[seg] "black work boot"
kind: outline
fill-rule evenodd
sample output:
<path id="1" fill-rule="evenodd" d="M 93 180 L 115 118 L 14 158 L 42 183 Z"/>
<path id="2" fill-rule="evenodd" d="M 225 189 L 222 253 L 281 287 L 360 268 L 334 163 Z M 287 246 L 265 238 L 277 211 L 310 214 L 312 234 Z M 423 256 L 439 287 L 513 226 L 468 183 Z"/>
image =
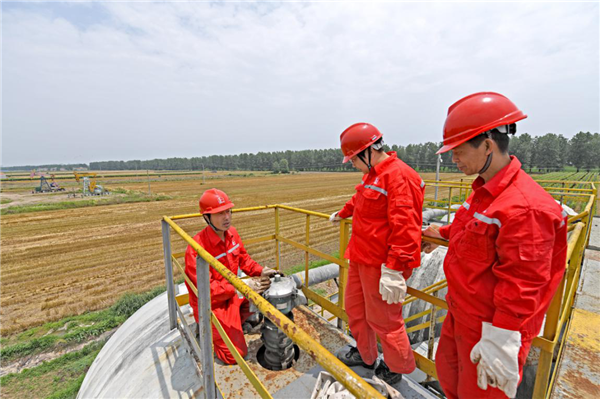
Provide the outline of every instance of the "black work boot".
<path id="1" fill-rule="evenodd" d="M 375 364 L 368 365 L 364 362 L 357 348 L 352 346 L 349 351 L 343 354 L 337 356 L 339 360 L 340 360 L 345 364 L 350 367 L 355 366 L 360 366 L 364 367 L 368 369 L 373 369 Z"/>
<path id="2" fill-rule="evenodd" d="M 382 359 L 375 370 L 375 375 L 390 385 L 393 385 L 401 381 L 403 375 L 399 373 L 395 373 L 390 370 Z"/>

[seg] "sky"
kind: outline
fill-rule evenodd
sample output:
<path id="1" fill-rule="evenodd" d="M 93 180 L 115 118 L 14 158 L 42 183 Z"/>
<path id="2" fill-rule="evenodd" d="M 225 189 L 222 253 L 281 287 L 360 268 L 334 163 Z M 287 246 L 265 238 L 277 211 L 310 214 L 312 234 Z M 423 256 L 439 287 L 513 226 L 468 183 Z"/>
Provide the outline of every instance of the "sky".
<path id="1" fill-rule="evenodd" d="M 580 131 L 598 132 L 600 121 L 599 2 L 264 2 L 127 2 L 24 3 L 2 2 L 1 60 L 2 64 L 2 166 L 80 163 L 97 161 L 189 157 L 339 147 L 339 133 L 355 122 L 370 122 L 382 132 L 387 143 L 402 145 L 440 140 L 448 106 L 466 95 L 481 91 L 494 91 L 504 94 L 529 116 L 518 124 L 518 133 L 537 135 L 556 133 L 569 138 Z"/>

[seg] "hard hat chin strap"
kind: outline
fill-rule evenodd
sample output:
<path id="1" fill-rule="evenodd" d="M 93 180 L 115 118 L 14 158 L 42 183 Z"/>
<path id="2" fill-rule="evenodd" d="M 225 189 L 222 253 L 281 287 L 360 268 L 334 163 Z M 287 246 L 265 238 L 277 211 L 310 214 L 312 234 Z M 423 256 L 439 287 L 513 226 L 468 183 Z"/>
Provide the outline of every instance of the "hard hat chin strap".
<path id="1" fill-rule="evenodd" d="M 478 173 L 480 175 L 486 172 L 491 164 L 493 156 L 493 150 L 487 157 L 486 161 L 484 165 Z M 485 131 L 487 132 L 483 133 L 488 139 L 493 140 L 491 131 Z M 504 127 L 506 126 L 501 126 Z"/>
<path id="2" fill-rule="evenodd" d="M 477 173 L 480 175 L 486 172 L 491 164 L 493 156 L 493 152 L 491 152 L 487 157 L 487 159 L 484 165 L 480 171 Z"/>
<path id="3" fill-rule="evenodd" d="M 371 151 L 369 151 L 370 146 L 368 148 L 364 150 L 357 155 L 360 160 L 368 167 L 369 171 L 370 171 L 372 167 L 371 162 Z M 368 162 L 366 159 L 364 153 L 365 155 L 365 151 L 368 155 Z"/>
<path id="4" fill-rule="evenodd" d="M 216 232 L 224 232 L 227 230 L 218 229 L 211 221 L 210 214 L 206 215 L 207 214 L 203 215 L 204 219 L 209 226 Z"/>

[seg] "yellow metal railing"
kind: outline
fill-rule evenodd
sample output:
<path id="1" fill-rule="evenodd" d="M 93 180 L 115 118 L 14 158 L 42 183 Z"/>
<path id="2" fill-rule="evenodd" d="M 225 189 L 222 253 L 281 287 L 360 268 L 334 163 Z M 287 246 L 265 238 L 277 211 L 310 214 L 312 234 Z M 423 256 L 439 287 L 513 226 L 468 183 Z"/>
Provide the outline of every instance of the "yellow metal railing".
<path id="1" fill-rule="evenodd" d="M 276 268 L 280 269 L 281 243 L 290 245 L 304 252 L 305 273 L 303 291 L 307 298 L 338 319 L 338 325 L 341 329 L 348 320 L 344 304 L 344 291 L 347 283 L 348 261 L 343 258 L 349 239 L 351 221 L 342 220 L 339 225 L 339 259 L 310 246 L 310 225 L 312 219 L 328 219 L 329 215 L 283 205 L 269 205 L 234 210 L 234 212 L 267 211 L 273 209 L 275 218 L 274 233 L 244 240 L 245 245 L 274 241 L 275 247 Z M 570 235 L 567 262 L 567 272 L 548 310 L 543 334 L 533 340 L 532 346 L 540 348 L 541 352 L 533 398 L 548 398 L 556 371 L 552 371 L 552 357 L 555 349 L 563 343 L 559 342 L 560 332 L 568 321 L 579 278 L 584 249 L 588 241 L 592 218 L 595 213 L 597 191 L 593 183 L 576 182 L 580 185 L 588 184 L 589 188 L 550 187 L 553 182 L 538 181 L 547 191 L 561 202 L 565 198 L 578 198 L 587 204 L 579 214 L 569 218 Z M 359 398 L 379 397 L 370 386 L 260 296 L 246 286 L 243 282 L 203 249 L 174 222 L 178 220 L 199 217 L 200 213 L 168 217 L 163 220 L 212 267 L 226 278 L 236 289 L 257 306 L 258 310 L 269 318 L 300 347 L 311 354 L 319 363 Z M 436 297 L 436 293 L 447 286 L 445 279 L 419 291 L 409 286 L 406 304 L 420 299 L 430 304 L 430 308 L 405 320 L 406 322 L 426 318 L 424 322 L 408 328 L 408 332 L 430 329 L 427 356 L 414 352 L 417 366 L 431 378 L 437 378 L 433 354 L 434 332 L 436 324 L 442 322 L 445 316 L 436 317 L 437 311 L 449 308 L 444 300 Z M 309 254 L 339 265 L 339 289 L 337 303 L 331 301 L 331 295 L 324 297 L 308 288 Z M 462 204 L 472 192 L 471 182 L 428 181 L 428 189 L 436 187 L 444 189 L 434 204 L 425 207 L 447 210 L 449 216 L 453 210 L 450 206 Z M 281 210 L 305 214 L 304 243 L 283 236 L 280 230 Z M 215 322 L 213 315 L 213 323 L 228 346 L 244 372 L 261 397 L 266 398 L 271 397 L 246 364 L 228 338 Z M 173 255 L 173 262 L 185 277 L 188 285 L 193 286 L 185 274 L 182 266 L 177 260 L 183 253 Z M 423 237 L 424 241 L 447 246 L 447 241 Z M 179 296 L 176 301 L 180 306 L 187 302 L 187 297 Z"/>
<path id="2" fill-rule="evenodd" d="M 351 392 L 358 398 L 383 398 L 383 396 L 354 372 L 263 298 L 252 290 L 190 237 L 175 221 L 188 218 L 200 217 L 200 214 L 190 214 L 163 218 L 163 221 L 194 249 L 199 256 L 218 272 L 257 307 L 259 311 L 272 321 L 303 350 L 310 354 L 322 367 L 328 371 Z M 329 215 L 280 205 L 270 205 L 261 207 L 235 209 L 234 212 L 242 212 L 275 209 L 275 234 L 246 240 L 246 244 L 272 240 L 276 241 L 276 268 L 279 268 L 279 242 L 283 242 L 330 261 L 340 266 L 340 281 L 344 281 L 343 275 L 347 275 L 347 260 L 336 258 L 313 248 L 279 235 L 279 210 L 283 209 L 306 214 L 308 224 L 311 216 L 329 219 Z M 231 351 L 236 361 L 259 395 L 264 398 L 272 398 L 236 349 L 227 335 L 217 322 L 213 313 L 211 317 L 213 324 Z M 307 281 L 303 288 L 308 299 L 319 301 L 320 305 L 333 314 L 347 320 L 343 307 L 343 287 L 341 283 L 338 305 L 307 289 Z M 176 255 L 183 256 L 181 252 L 170 257 L 171 262 L 182 272 L 187 283 L 197 295 L 197 289 L 186 275 L 183 267 L 178 261 Z M 344 221 L 340 223 L 341 239 L 340 248 L 345 250 L 348 240 L 348 222 Z M 183 295 L 173 299 L 177 306 L 186 303 L 189 298 Z M 306 233 L 308 242 L 310 228 L 306 227 Z M 182 312 L 178 308 L 178 313 L 182 319 Z"/>
<path id="3" fill-rule="evenodd" d="M 593 216 L 596 212 L 597 200 L 597 188 L 593 182 L 566 182 L 559 187 L 552 186 L 563 181 L 537 181 L 544 189 L 562 204 L 565 198 L 578 198 L 577 204 L 584 204 L 583 209 L 577 214 L 568 218 L 568 230 L 570 234 L 567 252 L 566 272 L 546 314 L 546 319 L 543 333 L 532 341 L 532 347 L 540 348 L 540 353 L 533 395 L 533 399 L 545 399 L 550 397 L 558 367 L 553 367 L 553 359 L 556 350 L 562 351 L 565 339 L 560 340 L 561 333 L 569 321 L 575 296 L 579 282 L 580 273 L 585 249 L 589 241 Z M 461 204 L 469 198 L 471 182 L 434 182 L 428 183 L 428 188 L 438 186 L 446 188 L 447 195 L 442 200 L 438 197 L 436 206 L 426 205 L 430 208 L 447 209 L 450 215 L 450 205 Z M 411 332 L 429 327 L 428 323 L 433 323 L 436 306 L 432 308 L 406 319 L 410 321 L 429 315 L 429 321 L 407 329 Z M 448 245 L 438 240 L 423 236 L 423 241 L 432 242 L 439 245 Z M 431 302 L 423 293 L 415 293 L 416 297 Z M 438 287 L 434 285 L 424 290 L 424 292 L 433 291 Z M 565 187 L 571 183 L 585 188 L 575 188 Z M 452 196 L 453 190 L 458 196 Z"/>

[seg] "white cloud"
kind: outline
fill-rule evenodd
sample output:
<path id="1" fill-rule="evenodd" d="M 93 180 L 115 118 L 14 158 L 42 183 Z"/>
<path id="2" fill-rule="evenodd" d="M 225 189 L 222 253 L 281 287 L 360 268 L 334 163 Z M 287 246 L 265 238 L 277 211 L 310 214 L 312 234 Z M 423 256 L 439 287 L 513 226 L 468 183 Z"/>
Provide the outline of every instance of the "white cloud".
<path id="1" fill-rule="evenodd" d="M 389 143 L 402 144 L 441 140 L 441 130 L 448 105 L 474 91 L 495 90 L 507 95 L 530 116 L 518 129 L 532 134 L 561 133 L 568 137 L 581 130 L 599 131 L 599 29 L 598 4 L 590 3 L 320 3 L 111 3 L 63 6 L 43 5 L 3 7 L 3 165 L 84 162 L 113 159 L 140 159 L 312 148 L 337 147 L 340 131 L 355 121 L 370 121 L 382 130 Z"/>

